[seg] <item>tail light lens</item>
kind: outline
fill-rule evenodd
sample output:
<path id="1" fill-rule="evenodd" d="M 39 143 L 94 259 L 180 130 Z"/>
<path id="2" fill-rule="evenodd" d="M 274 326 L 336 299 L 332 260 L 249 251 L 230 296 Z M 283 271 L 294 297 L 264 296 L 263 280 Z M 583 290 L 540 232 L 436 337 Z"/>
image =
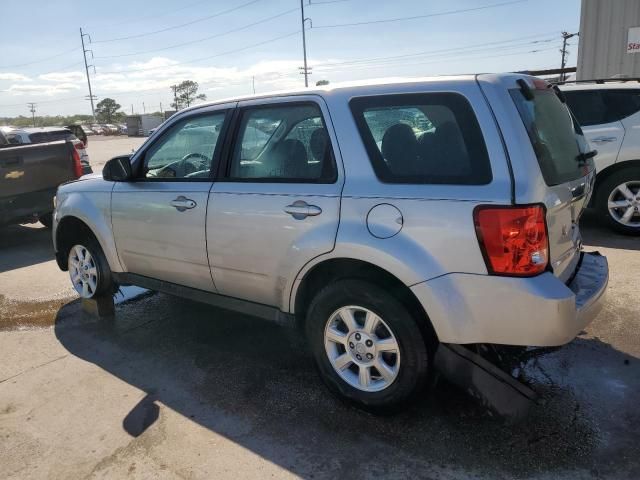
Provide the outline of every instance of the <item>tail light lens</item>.
<path id="1" fill-rule="evenodd" d="M 83 142 L 81 141 L 80 141 L 76 143 L 75 142 L 75 146 L 76 150 L 81 150 L 85 149 L 85 146 Z"/>
<path id="2" fill-rule="evenodd" d="M 73 165 L 74 173 L 77 179 L 83 175 L 83 169 L 79 152 L 78 151 L 77 147 L 73 149 L 72 148 Z"/>
<path id="3" fill-rule="evenodd" d="M 474 210 L 474 220 L 477 235 L 489 272 L 496 275 L 525 276 L 533 276 L 541 273 L 547 269 L 549 255 L 548 236 L 545 218 L 545 209 L 543 205 L 520 206 L 511 207 L 479 206 Z"/>

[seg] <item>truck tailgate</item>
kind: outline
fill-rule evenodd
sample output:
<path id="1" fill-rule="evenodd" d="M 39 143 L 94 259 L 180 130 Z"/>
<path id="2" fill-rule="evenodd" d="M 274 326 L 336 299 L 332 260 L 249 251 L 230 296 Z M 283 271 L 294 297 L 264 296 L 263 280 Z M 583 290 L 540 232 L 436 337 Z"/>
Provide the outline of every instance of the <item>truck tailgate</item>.
<path id="1" fill-rule="evenodd" d="M 18 145 L 9 147 L 0 148 L 0 197 L 10 197 L 48 189 L 52 189 L 65 182 L 76 178 L 74 172 L 72 152 L 73 146 L 70 142 L 59 141 L 50 143 Z"/>

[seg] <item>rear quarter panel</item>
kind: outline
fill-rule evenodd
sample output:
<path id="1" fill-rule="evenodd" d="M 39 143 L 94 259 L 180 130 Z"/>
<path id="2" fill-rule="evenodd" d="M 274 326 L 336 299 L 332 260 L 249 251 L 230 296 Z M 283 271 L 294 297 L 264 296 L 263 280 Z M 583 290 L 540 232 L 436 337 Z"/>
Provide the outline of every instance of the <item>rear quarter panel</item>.
<path id="1" fill-rule="evenodd" d="M 292 310 L 296 291 L 305 274 L 318 264 L 330 258 L 352 258 L 372 263 L 388 271 L 409 286 L 453 272 L 462 272 L 487 275 L 487 271 L 478 243 L 473 220 L 473 209 L 480 204 L 510 204 L 511 183 L 506 157 L 495 121 L 475 80 L 471 79 L 464 81 L 435 81 L 413 84 L 370 87 L 366 95 L 441 92 L 455 92 L 466 97 L 476 115 L 482 131 L 491 163 L 493 179 L 488 185 L 417 185 L 391 184 L 381 182 L 375 174 L 349 106 L 351 98 L 364 95 L 347 91 L 329 92 L 326 99 L 329 107 L 344 165 L 346 178 L 342 196 L 340 224 L 334 251 L 310 261 L 296 278 L 289 306 Z M 403 218 L 401 231 L 388 239 L 374 238 L 367 226 L 367 216 L 373 207 L 382 203 L 391 204 L 400 210 Z"/>

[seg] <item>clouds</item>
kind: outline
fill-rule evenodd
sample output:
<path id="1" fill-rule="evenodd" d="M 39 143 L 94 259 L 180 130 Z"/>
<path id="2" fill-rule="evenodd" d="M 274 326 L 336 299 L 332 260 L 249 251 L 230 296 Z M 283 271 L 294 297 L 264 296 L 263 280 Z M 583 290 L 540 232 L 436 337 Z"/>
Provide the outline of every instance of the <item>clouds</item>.
<path id="1" fill-rule="evenodd" d="M 7 73 L 0 72 L 0 81 L 31 81 L 31 79 L 23 74 L 6 72 Z"/>
<path id="2" fill-rule="evenodd" d="M 37 95 L 54 96 L 61 93 L 67 93 L 71 91 L 79 90 L 81 86 L 75 83 L 40 84 L 27 83 L 29 84 L 14 84 L 3 91 L 17 96 L 28 95 Z"/>

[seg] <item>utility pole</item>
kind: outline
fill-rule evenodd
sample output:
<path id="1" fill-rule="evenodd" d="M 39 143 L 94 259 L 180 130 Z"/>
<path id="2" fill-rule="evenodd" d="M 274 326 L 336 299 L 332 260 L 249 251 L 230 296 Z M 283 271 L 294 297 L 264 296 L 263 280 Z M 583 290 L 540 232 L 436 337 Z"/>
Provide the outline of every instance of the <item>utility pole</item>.
<path id="1" fill-rule="evenodd" d="M 255 76 L 252 76 L 252 86 L 253 94 L 255 94 Z"/>
<path id="2" fill-rule="evenodd" d="M 86 74 L 88 85 L 89 95 L 89 99 L 91 103 L 92 116 L 95 123 L 96 120 L 95 115 L 94 100 L 95 96 L 93 95 L 90 81 L 89 70 L 88 71 L 89 66 L 87 63 L 87 59 L 86 52 L 90 51 L 93 59 L 93 54 L 92 50 L 85 48 L 84 37 L 88 36 L 91 41 L 90 35 L 83 33 L 82 28 L 80 28 L 81 41 Z M 95 72 L 95 66 L 94 69 Z"/>
<path id="3" fill-rule="evenodd" d="M 143 109 L 143 113 L 146 113 L 145 103 L 143 101 L 142 103 Z"/>
<path id="4" fill-rule="evenodd" d="M 566 66 L 566 61 L 568 56 L 567 45 L 567 40 L 575 36 L 579 36 L 579 32 L 569 34 L 568 32 L 564 31 L 560 34 L 562 35 L 563 43 L 562 49 L 560 51 L 562 56 L 561 59 L 561 67 L 562 71 L 560 75 L 560 79 L 563 83 L 566 77 L 564 70 Z"/>
<path id="5" fill-rule="evenodd" d="M 135 114 L 134 113 L 133 104 L 131 104 L 131 115 Z"/>
<path id="6" fill-rule="evenodd" d="M 177 94 L 178 86 L 176 85 L 172 85 L 170 88 L 173 90 L 174 94 L 174 106 L 176 111 L 180 110 L 179 109 L 178 105 Z"/>
<path id="7" fill-rule="evenodd" d="M 161 115 L 163 113 L 162 102 L 160 102 L 160 109 Z"/>
<path id="8" fill-rule="evenodd" d="M 307 64 L 306 39 L 305 24 L 307 20 L 312 21 L 308 18 L 305 18 L 304 9 L 304 0 L 300 0 L 301 14 L 302 33 L 303 53 L 303 57 L 304 63 L 300 70 L 302 70 L 301 74 L 304 74 L 305 83 L 305 87 L 308 87 L 308 76 L 310 73 L 310 69 Z"/>
<path id="9" fill-rule="evenodd" d="M 28 105 L 30 109 L 31 114 L 32 112 L 33 127 L 36 127 L 35 115 L 36 109 L 36 103 L 30 102 Z"/>

